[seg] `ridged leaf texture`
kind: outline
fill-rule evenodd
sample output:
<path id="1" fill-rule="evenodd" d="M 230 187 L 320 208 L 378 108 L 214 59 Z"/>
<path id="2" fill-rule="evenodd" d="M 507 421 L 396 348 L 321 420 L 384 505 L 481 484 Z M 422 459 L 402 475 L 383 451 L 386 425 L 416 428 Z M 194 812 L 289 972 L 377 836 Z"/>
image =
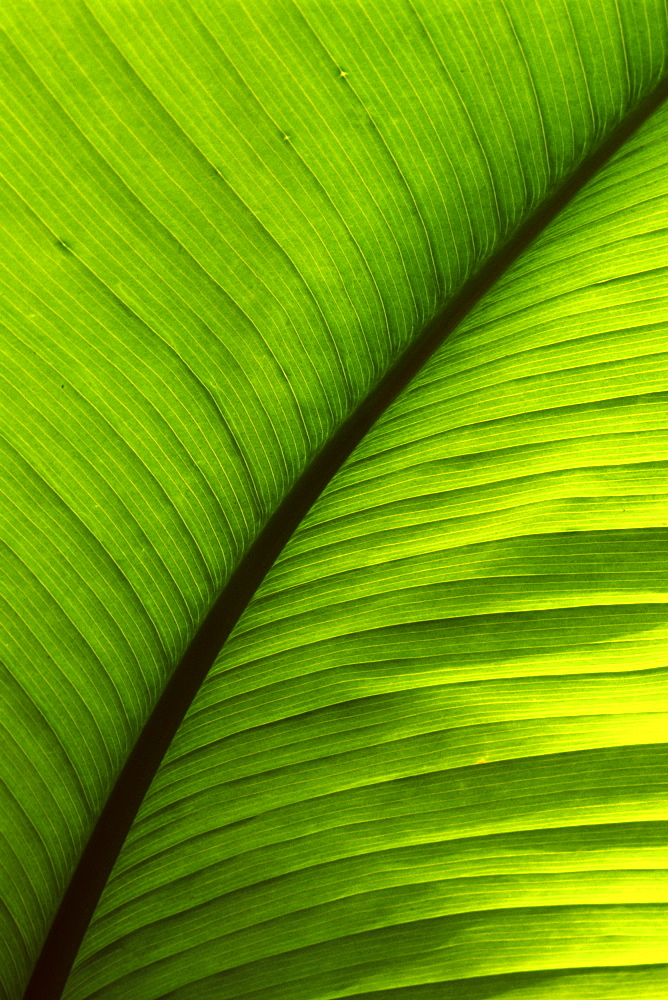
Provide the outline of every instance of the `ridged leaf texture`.
<path id="1" fill-rule="evenodd" d="M 76 893 L 58 910 L 92 835 L 123 841 L 65 986 L 64 1000 L 657 1000 L 668 995 L 668 503 L 668 13 L 664 0 L 6 0 L 0 11 L 0 321 L 2 325 L 2 713 L 0 717 L 0 996 L 29 997 L 57 997 L 67 969 L 50 972 L 48 942 L 66 937 Z M 128 833 L 105 802 L 140 783 L 149 720 L 169 744 Z M 213 607 L 213 629 L 281 530 L 289 538 L 210 653 L 200 656 L 197 635 Z M 161 694 L 199 658 L 203 682 L 175 715 L 162 710 Z M 315 466 L 320 470 L 305 516 L 289 514 Z"/>

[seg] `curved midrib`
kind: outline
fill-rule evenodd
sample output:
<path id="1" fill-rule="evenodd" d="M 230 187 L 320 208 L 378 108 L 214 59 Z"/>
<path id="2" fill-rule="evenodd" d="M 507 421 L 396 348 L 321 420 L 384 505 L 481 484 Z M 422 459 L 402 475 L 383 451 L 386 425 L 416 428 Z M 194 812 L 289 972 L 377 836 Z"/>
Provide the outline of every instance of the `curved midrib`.
<path id="1" fill-rule="evenodd" d="M 601 145 L 482 268 L 466 284 L 446 308 L 427 327 L 314 460 L 268 522 L 231 577 L 193 639 L 146 724 L 115 785 L 93 831 L 57 913 L 24 996 L 24 1000 L 58 1000 L 100 896 L 146 792 L 178 728 L 213 663 L 246 606 L 297 526 L 357 444 L 453 329 L 532 242 L 668 96 L 667 76 Z"/>

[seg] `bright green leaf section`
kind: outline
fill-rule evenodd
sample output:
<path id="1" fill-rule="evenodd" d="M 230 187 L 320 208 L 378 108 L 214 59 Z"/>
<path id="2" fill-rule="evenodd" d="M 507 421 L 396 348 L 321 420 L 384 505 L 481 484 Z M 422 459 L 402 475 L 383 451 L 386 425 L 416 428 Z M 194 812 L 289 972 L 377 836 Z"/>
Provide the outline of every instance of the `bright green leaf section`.
<path id="1" fill-rule="evenodd" d="M 584 189 L 484 298 L 370 432 L 307 516 L 246 611 L 193 705 L 148 795 L 103 897 L 70 981 L 67 1000 L 158 1000 L 327 1000 L 340 997 L 398 999 L 663 997 L 668 986 L 668 519 L 666 449 L 668 442 L 668 107 L 664 106 Z"/>

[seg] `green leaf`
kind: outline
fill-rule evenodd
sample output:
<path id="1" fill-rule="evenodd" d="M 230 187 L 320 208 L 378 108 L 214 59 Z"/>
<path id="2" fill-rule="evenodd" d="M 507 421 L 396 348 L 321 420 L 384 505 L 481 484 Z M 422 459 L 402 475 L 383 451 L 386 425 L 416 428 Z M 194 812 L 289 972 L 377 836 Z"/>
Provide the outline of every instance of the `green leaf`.
<path id="1" fill-rule="evenodd" d="M 374 995 L 383 989 L 418 998 L 423 985 L 447 981 L 452 996 L 466 996 L 461 980 L 474 979 L 470 996 L 608 996 L 627 988 L 629 967 L 665 963 L 668 941 L 666 821 L 668 716 L 666 600 L 668 557 L 666 450 L 666 285 L 668 205 L 668 113 L 662 108 L 583 190 L 475 308 L 361 443 L 304 520 L 241 619 L 181 727 L 138 816 L 82 948 L 66 997 L 315 998 Z M 666 964 L 640 970 L 647 996 L 659 997 L 668 984 Z"/>
<path id="2" fill-rule="evenodd" d="M 421 1000 L 461 997 L 660 997 L 668 985 L 666 844 L 666 543 L 668 110 L 663 106 L 625 140 L 614 130 L 664 93 L 668 26 L 664 2 L 553 0 L 363 3 L 94 0 L 10 1 L 2 11 L 2 267 L 4 507 L 2 821 L 0 990 L 20 997 L 61 899 L 119 772 L 199 626 L 256 539 L 302 474 L 378 386 L 408 373 L 405 350 L 466 291 L 475 305 L 375 424 L 312 506 L 241 618 L 173 739 L 112 873 L 66 989 L 66 998 L 317 1000 L 347 996 Z M 509 267 L 508 241 L 522 227 L 540 226 L 548 197 L 562 209 Z M 568 179 L 606 141 L 618 148 L 574 197 Z M 486 291 L 480 275 L 491 261 L 501 277 Z"/>

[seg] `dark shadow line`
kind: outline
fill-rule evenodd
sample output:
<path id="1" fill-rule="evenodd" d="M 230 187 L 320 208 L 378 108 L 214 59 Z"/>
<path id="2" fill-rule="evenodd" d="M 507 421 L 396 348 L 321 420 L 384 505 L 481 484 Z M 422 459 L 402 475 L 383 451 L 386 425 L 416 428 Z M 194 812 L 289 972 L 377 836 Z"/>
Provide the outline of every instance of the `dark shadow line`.
<path id="1" fill-rule="evenodd" d="M 268 522 L 239 565 L 198 630 L 164 690 L 124 766 L 91 835 L 58 910 L 26 990 L 23 1000 L 58 1000 L 100 896 L 141 803 L 175 733 L 225 641 L 273 563 L 304 516 L 355 447 L 453 329 L 528 246 L 668 96 L 668 77 L 618 126 L 604 142 L 504 245 L 464 286 L 451 303 L 426 328 L 313 461 Z"/>

